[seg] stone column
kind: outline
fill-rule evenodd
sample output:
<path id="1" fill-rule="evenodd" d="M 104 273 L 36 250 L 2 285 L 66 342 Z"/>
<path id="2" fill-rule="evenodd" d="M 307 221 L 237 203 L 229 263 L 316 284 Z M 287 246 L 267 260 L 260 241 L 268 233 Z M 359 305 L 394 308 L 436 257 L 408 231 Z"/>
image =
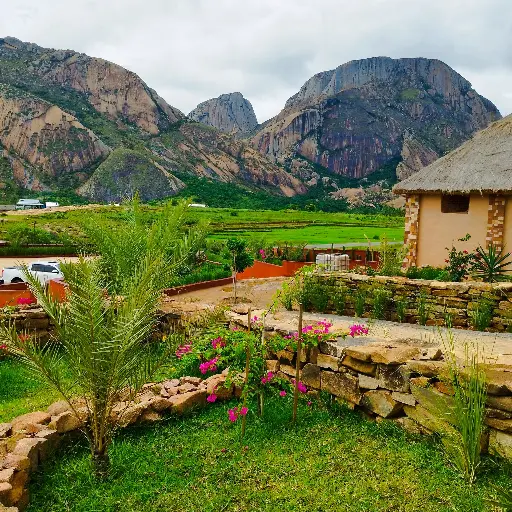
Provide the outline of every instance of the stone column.
<path id="1" fill-rule="evenodd" d="M 407 253 L 403 262 L 403 268 L 406 269 L 417 264 L 417 249 L 418 245 L 419 223 L 420 196 L 416 194 L 406 196 L 405 217 L 405 233 L 404 242 L 407 247 Z"/>
<path id="2" fill-rule="evenodd" d="M 504 236 L 504 227 L 505 213 L 506 199 L 504 196 L 496 195 L 489 195 L 488 219 L 487 226 L 486 244 L 487 250 L 490 245 L 494 245 L 499 251 L 503 248 Z"/>

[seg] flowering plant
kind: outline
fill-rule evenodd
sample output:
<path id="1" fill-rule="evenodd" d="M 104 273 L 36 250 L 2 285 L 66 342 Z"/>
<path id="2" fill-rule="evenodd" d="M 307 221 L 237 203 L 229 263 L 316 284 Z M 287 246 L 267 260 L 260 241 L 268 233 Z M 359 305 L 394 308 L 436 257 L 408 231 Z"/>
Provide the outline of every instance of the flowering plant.
<path id="1" fill-rule="evenodd" d="M 451 281 L 459 282 L 466 278 L 469 273 L 475 258 L 474 254 L 470 253 L 466 250 L 457 250 L 454 245 L 450 248 L 452 249 L 446 248 L 448 252 L 448 257 L 445 261 L 447 264 L 446 268 L 449 272 Z M 468 241 L 471 237 L 468 233 L 457 241 L 464 242 Z"/>

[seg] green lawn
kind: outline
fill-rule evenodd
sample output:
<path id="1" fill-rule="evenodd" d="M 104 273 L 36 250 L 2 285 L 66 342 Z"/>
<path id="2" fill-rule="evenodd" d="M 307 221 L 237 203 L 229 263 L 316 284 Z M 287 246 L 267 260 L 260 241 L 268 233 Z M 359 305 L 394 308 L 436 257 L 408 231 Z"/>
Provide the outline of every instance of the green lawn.
<path id="1" fill-rule="evenodd" d="M 353 412 L 337 407 L 328 409 L 316 403 L 310 409 L 303 404 L 299 410 L 299 421 L 296 427 L 290 426 L 291 399 L 273 399 L 267 403 L 265 422 L 249 414 L 247 436 L 240 441 L 240 424 L 230 424 L 227 419 L 228 404 L 213 404 L 205 411 L 183 418 L 170 418 L 156 425 L 132 428 L 119 433 L 111 447 L 112 473 L 108 481 L 98 482 L 91 476 L 88 451 L 83 444 L 67 448 L 35 474 L 31 486 L 31 504 L 28 512 L 72 511 L 77 512 L 135 512 L 308 511 L 354 511 L 467 512 L 489 510 L 483 499 L 492 495 L 491 484 L 505 484 L 510 477 L 501 466 L 489 460 L 485 461 L 483 473 L 475 487 L 470 487 L 447 465 L 439 445 L 431 440 L 410 437 L 393 425 L 371 423 Z"/>

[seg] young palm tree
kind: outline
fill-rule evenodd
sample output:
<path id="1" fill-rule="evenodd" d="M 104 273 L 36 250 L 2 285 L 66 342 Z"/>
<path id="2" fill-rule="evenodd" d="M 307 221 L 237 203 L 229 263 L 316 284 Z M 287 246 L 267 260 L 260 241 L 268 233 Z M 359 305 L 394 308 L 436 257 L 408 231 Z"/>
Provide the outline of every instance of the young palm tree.
<path id="1" fill-rule="evenodd" d="M 164 283 L 176 268 L 194 249 L 200 236 L 195 232 L 183 239 L 181 231 L 169 232 L 167 225 L 177 226 L 183 214 L 183 205 L 174 210 L 166 209 L 163 215 L 150 227 L 133 229 L 133 224 L 116 232 L 115 241 L 110 246 L 106 241 L 110 235 L 105 235 L 103 248 L 112 250 L 94 259 L 81 258 L 77 264 L 65 264 L 61 266 L 67 286 L 67 302 L 60 303 L 53 299 L 40 283 L 25 269 L 26 280 L 41 306 L 47 313 L 55 325 L 55 331 L 48 343 L 43 343 L 30 333 L 19 334 L 13 325 L 0 326 L 0 343 L 5 343 L 10 353 L 56 388 L 67 402 L 77 417 L 81 415 L 74 400 L 78 397 L 85 406 L 87 419 L 84 430 L 89 442 L 95 472 L 100 477 L 106 476 L 109 465 L 108 448 L 116 427 L 122 419 L 123 412 L 114 418 L 113 411 L 121 394 L 129 390 L 128 400 L 135 395 L 167 358 L 173 343 L 169 336 L 165 351 L 147 342 L 153 330 Z M 63 378 L 61 359 L 66 361 L 67 372 L 72 378 Z M 124 246 L 127 250 L 128 257 L 120 250 Z M 114 270 L 110 275 L 105 269 Z"/>

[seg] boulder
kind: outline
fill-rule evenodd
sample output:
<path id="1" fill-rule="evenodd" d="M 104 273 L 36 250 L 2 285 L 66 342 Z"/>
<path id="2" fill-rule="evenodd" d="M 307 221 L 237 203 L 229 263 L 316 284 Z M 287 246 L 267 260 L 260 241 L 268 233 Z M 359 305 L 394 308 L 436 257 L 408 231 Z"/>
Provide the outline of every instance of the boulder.
<path id="1" fill-rule="evenodd" d="M 339 371 L 340 361 L 337 357 L 320 353 L 319 353 L 317 357 L 317 366 L 335 371 Z M 281 370 L 282 372 L 282 365 Z"/>
<path id="2" fill-rule="evenodd" d="M 202 381 L 203 380 L 199 377 L 189 377 L 185 376 L 180 378 L 180 384 L 191 384 L 195 386 L 198 386 Z"/>
<path id="3" fill-rule="evenodd" d="M 172 379 L 170 380 L 164 381 L 162 384 L 165 389 L 175 388 L 179 386 L 180 384 L 180 380 L 178 379 Z"/>
<path id="4" fill-rule="evenodd" d="M 279 371 L 279 367 L 280 365 L 278 360 L 267 360 L 265 361 L 266 367 L 266 369 L 271 372 L 276 373 Z"/>
<path id="5" fill-rule="evenodd" d="M 512 397 L 499 397 L 488 395 L 486 399 L 486 404 L 490 407 L 508 412 L 512 412 Z"/>
<path id="6" fill-rule="evenodd" d="M 52 417 L 47 412 L 37 411 L 20 416 L 12 420 L 12 430 L 16 432 L 17 431 L 26 430 L 29 426 L 38 424 L 45 425 L 49 423 Z"/>
<path id="7" fill-rule="evenodd" d="M 316 389 L 321 389 L 321 371 L 319 366 L 311 363 L 307 363 L 302 370 L 301 377 L 301 381 L 308 387 Z"/>
<path id="8" fill-rule="evenodd" d="M 404 405 L 404 411 L 408 417 L 412 419 L 425 428 L 430 431 L 442 434 L 453 435 L 457 433 L 454 427 L 445 421 L 436 416 L 420 405 L 412 406 Z"/>
<path id="9" fill-rule="evenodd" d="M 127 407 L 123 404 L 119 404 L 119 407 L 114 407 L 113 412 L 118 414 L 118 422 L 119 426 L 124 427 L 132 424 L 136 422 L 143 411 L 144 411 L 150 407 L 150 401 L 133 404 Z"/>
<path id="10" fill-rule="evenodd" d="M 64 412 L 69 411 L 71 408 L 69 404 L 65 400 L 61 400 L 56 402 L 55 402 L 48 407 L 47 411 L 50 416 L 57 416 Z"/>
<path id="11" fill-rule="evenodd" d="M 431 434 L 432 432 L 422 426 L 418 423 L 412 419 L 406 416 L 407 417 L 403 417 L 395 418 L 393 421 L 402 428 L 409 433 L 415 435 L 420 435 Z"/>
<path id="12" fill-rule="evenodd" d="M 21 506 L 20 502 L 22 498 L 26 491 L 25 486 L 28 480 L 28 473 L 25 471 L 17 471 L 14 475 L 11 484 L 10 484 L 12 488 L 6 497 L 5 502 L 8 505 L 14 505 Z"/>
<path id="13" fill-rule="evenodd" d="M 342 359 L 341 364 L 359 373 L 366 374 L 372 377 L 376 375 L 377 368 L 376 364 L 359 360 L 347 355 Z"/>
<path id="14" fill-rule="evenodd" d="M 335 342 L 327 341 L 321 341 L 318 347 L 319 354 L 329 355 L 338 358 L 342 357 L 344 351 L 344 347 Z"/>
<path id="15" fill-rule="evenodd" d="M 441 393 L 432 387 L 420 387 L 411 382 L 411 392 L 418 403 L 436 417 L 441 418 L 445 421 L 454 425 L 456 424 L 456 418 L 453 411 L 454 405 L 454 401 L 451 396 Z"/>
<path id="16" fill-rule="evenodd" d="M 442 361 L 433 361 L 413 360 L 409 360 L 406 364 L 411 373 L 416 374 L 427 377 L 436 377 L 440 376 L 447 377 L 448 375 L 448 371 L 446 363 Z"/>
<path id="17" fill-rule="evenodd" d="M 384 418 L 391 418 L 400 414 L 403 408 L 403 404 L 394 400 L 391 395 L 391 392 L 382 390 L 373 390 L 365 392 L 359 405 Z"/>
<path id="18" fill-rule="evenodd" d="M 362 397 L 362 393 L 359 387 L 359 378 L 347 373 L 342 373 L 327 371 L 321 371 L 321 387 L 322 391 L 326 391 L 349 402 L 356 404 L 359 404 Z"/>
<path id="19" fill-rule="evenodd" d="M 187 393 L 191 391 L 193 391 L 197 389 L 197 386 L 189 383 L 185 383 L 177 387 L 178 393 L 182 394 L 183 393 Z"/>
<path id="20" fill-rule="evenodd" d="M 226 378 L 221 375 L 217 376 L 217 378 L 208 382 L 206 390 L 208 395 L 215 394 L 219 400 L 225 400 L 233 397 L 234 385 L 232 382 L 229 386 L 226 383 Z"/>
<path id="21" fill-rule="evenodd" d="M 0 470 L 0 482 L 6 482 L 11 483 L 13 479 L 15 471 L 14 468 L 8 468 L 10 469 L 6 469 Z"/>
<path id="22" fill-rule="evenodd" d="M 417 357 L 421 354 L 421 348 L 417 347 L 413 347 L 406 345 L 401 345 L 395 346 L 391 345 L 382 347 L 374 352 L 371 357 L 372 362 L 387 365 L 397 365 L 405 363 L 408 360 Z"/>
<path id="23" fill-rule="evenodd" d="M 512 396 L 512 371 L 502 371 L 491 369 L 485 369 L 487 388 L 487 393 L 491 395 L 502 396 Z"/>
<path id="24" fill-rule="evenodd" d="M 171 404 L 169 400 L 165 398 L 158 396 L 156 397 L 150 401 L 150 405 L 152 410 L 157 412 L 161 412 L 170 408 Z"/>
<path id="25" fill-rule="evenodd" d="M 0 423 L 0 439 L 3 438 L 8 437 L 12 432 L 12 424 L 10 423 Z"/>
<path id="26" fill-rule="evenodd" d="M 502 420 L 504 419 L 491 418 L 487 417 L 484 421 L 486 425 L 494 429 L 510 434 L 512 434 L 512 420 L 510 419 Z"/>
<path id="27" fill-rule="evenodd" d="M 30 460 L 28 457 L 20 455 L 13 453 L 8 453 L 4 458 L 0 460 L 0 469 L 8 469 L 12 468 L 16 471 L 22 471 L 30 469 Z"/>
<path id="28" fill-rule="evenodd" d="M 0 504 L 3 503 L 7 503 L 8 497 L 10 494 L 13 488 L 11 484 L 5 481 L 0 481 Z"/>
<path id="29" fill-rule="evenodd" d="M 84 423 L 76 416 L 74 412 L 67 410 L 55 416 L 52 416 L 51 420 L 49 424 L 49 428 L 56 430 L 60 434 L 62 434 L 80 428 Z"/>
<path id="30" fill-rule="evenodd" d="M 512 435 L 502 432 L 495 430 L 491 430 L 489 440 L 489 453 L 492 455 L 497 455 L 512 461 Z"/>
<path id="31" fill-rule="evenodd" d="M 180 415 L 193 408 L 197 406 L 204 405 L 206 404 L 207 392 L 206 390 L 196 390 L 184 394 L 180 394 L 170 398 L 169 400 L 171 403 L 172 411 Z"/>
<path id="32" fill-rule="evenodd" d="M 413 395 L 409 393 L 393 392 L 392 393 L 392 397 L 395 401 L 408 405 L 412 406 L 416 405 L 416 400 Z"/>

